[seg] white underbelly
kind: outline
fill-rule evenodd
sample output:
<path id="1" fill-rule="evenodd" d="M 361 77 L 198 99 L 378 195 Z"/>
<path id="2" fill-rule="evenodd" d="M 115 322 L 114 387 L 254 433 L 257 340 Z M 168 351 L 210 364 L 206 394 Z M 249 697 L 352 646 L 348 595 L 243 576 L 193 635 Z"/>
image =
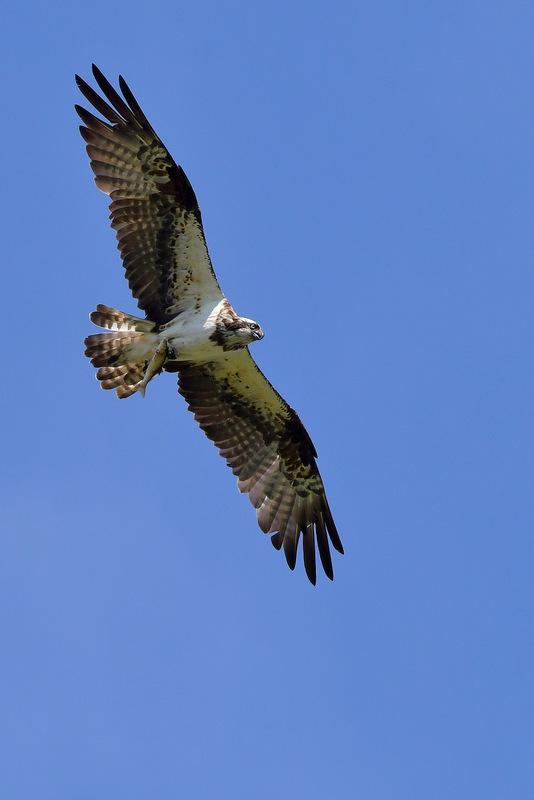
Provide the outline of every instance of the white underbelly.
<path id="1" fill-rule="evenodd" d="M 197 313 L 185 312 L 162 328 L 158 334 L 160 341 L 165 339 L 172 350 L 176 352 L 176 357 L 182 360 L 209 361 L 219 358 L 224 354 L 223 350 L 215 341 L 210 338 L 215 331 L 215 319 L 218 313 L 219 304 L 201 308 Z"/>

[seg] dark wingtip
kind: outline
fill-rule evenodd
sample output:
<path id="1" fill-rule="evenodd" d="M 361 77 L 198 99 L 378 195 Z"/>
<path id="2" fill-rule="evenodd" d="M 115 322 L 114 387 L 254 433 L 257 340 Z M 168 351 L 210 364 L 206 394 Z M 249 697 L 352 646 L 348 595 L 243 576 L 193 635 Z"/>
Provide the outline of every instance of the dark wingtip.
<path id="1" fill-rule="evenodd" d="M 302 540 L 302 548 L 305 571 L 310 582 L 314 585 L 316 584 L 316 564 L 315 541 L 315 536 L 313 523 L 309 526 L 304 524 L 301 528 Z"/>
<path id="2" fill-rule="evenodd" d="M 325 497 L 325 503 L 324 512 L 327 531 L 333 546 L 339 553 L 344 554 L 344 550 L 331 513 L 328 503 Z"/>
<path id="3" fill-rule="evenodd" d="M 108 80 L 99 68 L 94 64 L 92 64 L 92 72 L 95 79 L 99 87 L 106 93 L 106 89 L 111 88 L 111 91 L 114 91 L 113 88 Z"/>
<path id="4" fill-rule="evenodd" d="M 326 569 L 324 570 L 327 577 L 332 581 L 334 580 L 334 574 L 333 569 L 331 570 L 326 570 Z"/>
<path id="5" fill-rule="evenodd" d="M 87 97 L 87 92 L 93 91 L 87 82 L 77 74 L 75 74 L 75 82 L 80 91 Z"/>
<path id="6" fill-rule="evenodd" d="M 271 542 L 275 549 L 279 551 L 281 549 L 283 541 L 283 535 L 280 534 L 280 532 L 275 532 L 271 537 Z"/>
<path id="7" fill-rule="evenodd" d="M 313 586 L 317 585 L 316 584 L 316 568 L 315 559 L 313 559 L 312 563 L 309 563 L 305 556 L 304 561 L 305 571 L 308 579 Z"/>
<path id="8" fill-rule="evenodd" d="M 126 81 L 123 76 L 119 73 L 118 79 L 119 85 L 122 91 L 130 92 L 131 94 L 131 91 Z"/>

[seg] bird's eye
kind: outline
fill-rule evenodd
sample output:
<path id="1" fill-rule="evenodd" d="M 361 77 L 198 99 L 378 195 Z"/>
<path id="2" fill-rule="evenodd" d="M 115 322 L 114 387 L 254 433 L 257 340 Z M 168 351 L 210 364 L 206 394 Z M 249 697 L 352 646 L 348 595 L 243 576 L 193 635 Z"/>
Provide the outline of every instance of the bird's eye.
<path id="1" fill-rule="evenodd" d="M 259 329 L 259 325 L 256 323 L 251 323 L 249 327 L 250 327 L 251 330 L 257 330 Z"/>

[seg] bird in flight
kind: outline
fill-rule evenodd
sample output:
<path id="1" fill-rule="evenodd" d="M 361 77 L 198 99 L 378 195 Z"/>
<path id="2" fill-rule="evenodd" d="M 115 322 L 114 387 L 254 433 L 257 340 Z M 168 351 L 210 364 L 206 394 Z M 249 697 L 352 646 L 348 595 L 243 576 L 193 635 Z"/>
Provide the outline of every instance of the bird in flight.
<path id="1" fill-rule="evenodd" d="M 148 383 L 163 371 L 178 373 L 178 389 L 198 423 L 237 477 L 239 490 L 247 494 L 256 510 L 259 528 L 270 535 L 275 549 L 283 549 L 288 565 L 294 570 L 300 536 L 305 570 L 313 585 L 316 581 L 316 544 L 325 574 L 334 579 L 329 543 L 342 554 L 343 548 L 332 517 L 316 462 L 316 450 L 298 415 L 275 390 L 252 359 L 248 346 L 264 337 L 260 324 L 237 314 L 224 295 L 213 270 L 204 235 L 200 210 L 194 191 L 182 168 L 177 165 L 151 126 L 122 76 L 118 78 L 121 96 L 93 64 L 93 75 L 104 98 L 77 75 L 77 86 L 102 119 L 77 104 L 76 109 L 84 124 L 80 127 L 97 187 L 111 198 L 110 213 L 129 286 L 144 319 L 100 304 L 90 316 L 93 323 L 107 331 L 87 336 L 85 353 L 98 370 L 96 375 L 103 389 L 114 389 L 120 399 L 139 392 L 144 396 Z"/>

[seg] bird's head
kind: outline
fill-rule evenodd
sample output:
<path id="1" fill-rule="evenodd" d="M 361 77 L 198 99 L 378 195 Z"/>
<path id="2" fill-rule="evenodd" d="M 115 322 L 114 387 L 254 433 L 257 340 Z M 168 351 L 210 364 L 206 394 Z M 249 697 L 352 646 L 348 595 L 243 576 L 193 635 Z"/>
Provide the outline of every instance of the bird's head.
<path id="1" fill-rule="evenodd" d="M 243 327 L 237 329 L 237 331 L 243 338 L 247 339 L 247 345 L 257 340 L 261 340 L 264 336 L 262 329 L 258 323 L 253 320 L 246 318 L 239 318 L 243 324 Z"/>
<path id="2" fill-rule="evenodd" d="M 222 346 L 224 350 L 230 350 L 243 348 L 254 342 L 263 338 L 264 334 L 259 324 L 252 319 L 241 317 L 235 314 L 222 315 L 216 322 L 216 330 L 214 336 L 215 340 Z"/>

